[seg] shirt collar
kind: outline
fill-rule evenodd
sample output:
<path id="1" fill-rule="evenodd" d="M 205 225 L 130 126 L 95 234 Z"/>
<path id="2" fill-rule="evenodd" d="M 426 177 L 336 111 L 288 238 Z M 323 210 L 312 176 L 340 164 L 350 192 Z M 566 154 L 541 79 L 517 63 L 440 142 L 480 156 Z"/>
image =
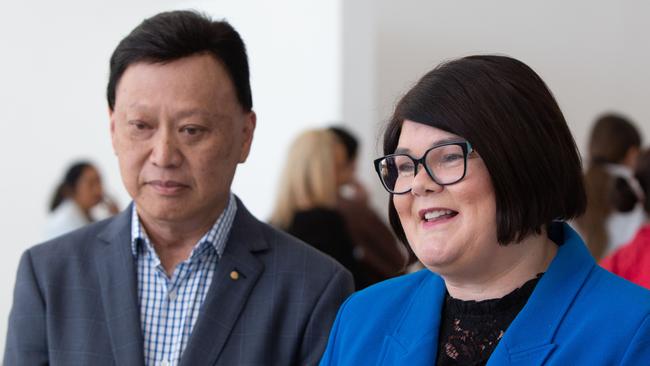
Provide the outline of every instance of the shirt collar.
<path id="1" fill-rule="evenodd" d="M 228 202 L 225 209 L 212 226 L 197 243 L 192 251 L 189 258 L 191 258 L 203 252 L 207 249 L 211 248 L 215 251 L 220 259 L 224 251 L 229 233 L 232 226 L 237 208 L 236 200 L 231 192 L 229 195 Z M 136 209 L 135 202 L 132 207 L 131 226 L 131 250 L 134 258 L 138 258 L 139 249 L 141 245 L 149 252 L 155 253 L 154 249 L 146 232 L 139 219 Z"/>

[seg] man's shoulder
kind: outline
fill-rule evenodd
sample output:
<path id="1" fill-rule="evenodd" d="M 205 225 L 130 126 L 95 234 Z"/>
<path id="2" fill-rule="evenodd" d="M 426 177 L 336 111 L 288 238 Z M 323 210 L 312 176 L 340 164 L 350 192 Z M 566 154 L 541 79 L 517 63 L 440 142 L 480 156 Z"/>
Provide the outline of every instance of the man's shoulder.
<path id="1" fill-rule="evenodd" d="M 106 230 L 106 228 L 117 218 L 113 217 L 83 227 L 35 245 L 27 250 L 33 259 L 47 261 L 51 264 L 62 261 L 74 260 L 80 257 L 88 257 L 89 252 L 93 250 L 99 239 L 98 235 Z"/>

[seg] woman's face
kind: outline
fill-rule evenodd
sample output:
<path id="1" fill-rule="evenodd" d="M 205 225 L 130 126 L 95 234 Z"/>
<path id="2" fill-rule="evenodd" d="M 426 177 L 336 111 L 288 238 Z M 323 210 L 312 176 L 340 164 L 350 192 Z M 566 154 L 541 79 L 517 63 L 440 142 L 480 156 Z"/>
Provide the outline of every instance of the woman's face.
<path id="1" fill-rule="evenodd" d="M 451 274 L 461 274 L 478 270 L 488 262 L 498 248 L 496 224 L 496 210 L 495 197 L 489 173 L 481 158 L 474 152 L 468 157 L 466 176 L 457 183 L 441 187 L 429 177 L 424 168 L 420 166 L 414 179 L 411 192 L 393 196 L 393 201 L 411 248 L 422 263 L 429 269 L 442 275 Z M 420 158 L 426 150 L 442 141 L 452 138 L 463 139 L 448 132 L 422 124 L 406 120 L 403 124 L 397 147 L 415 158 Z"/>
<path id="2" fill-rule="evenodd" d="M 103 191 L 100 177 L 96 169 L 92 167 L 85 167 L 76 185 L 73 198 L 82 209 L 86 210 L 91 208 L 100 202 L 103 197 Z"/>

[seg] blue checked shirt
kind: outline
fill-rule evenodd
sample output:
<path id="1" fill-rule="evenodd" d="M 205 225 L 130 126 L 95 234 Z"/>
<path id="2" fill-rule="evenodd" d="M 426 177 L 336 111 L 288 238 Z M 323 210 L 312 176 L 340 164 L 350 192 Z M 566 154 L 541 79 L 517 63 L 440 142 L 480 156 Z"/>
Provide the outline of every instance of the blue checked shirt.
<path id="1" fill-rule="evenodd" d="M 231 193 L 227 207 L 209 231 L 196 244 L 187 260 L 178 265 L 169 279 L 153 246 L 140 222 L 134 204 L 132 216 L 132 235 L 131 248 L 137 265 L 138 293 L 140 308 L 141 327 L 143 331 L 145 366 L 170 366 L 177 365 L 187 344 L 201 307 L 209 288 L 219 259 L 223 253 L 237 208 L 234 197 Z"/>

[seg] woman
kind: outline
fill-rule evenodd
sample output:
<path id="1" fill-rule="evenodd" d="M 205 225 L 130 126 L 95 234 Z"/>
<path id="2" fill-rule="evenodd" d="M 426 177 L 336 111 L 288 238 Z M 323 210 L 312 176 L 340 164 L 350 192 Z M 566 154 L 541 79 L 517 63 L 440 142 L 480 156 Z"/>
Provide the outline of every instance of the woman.
<path id="1" fill-rule="evenodd" d="M 641 137 L 635 126 L 624 117 L 608 113 L 598 118 L 592 129 L 589 142 L 589 164 L 584 178 L 588 201 L 586 212 L 576 220 L 577 227 L 593 255 L 597 261 L 631 239 L 644 220 L 643 207 L 637 203 L 640 189 L 633 176 L 633 172 L 641 144 Z"/>
<path id="2" fill-rule="evenodd" d="M 275 207 L 270 220 L 271 224 L 293 235 L 334 258 L 353 273 L 357 288 L 364 287 L 365 283 L 353 255 L 353 244 L 343 218 L 336 209 L 338 191 L 339 187 L 350 179 L 351 172 L 346 167 L 345 148 L 339 143 L 333 133 L 325 129 L 315 129 L 306 131 L 299 135 L 291 145 L 282 177 Z"/>
<path id="3" fill-rule="evenodd" d="M 584 211 L 585 199 L 578 151 L 560 109 L 543 81 L 524 63 L 504 56 L 473 56 L 446 63 L 425 75 L 399 102 L 384 135 L 384 156 L 374 162 L 383 184 L 390 194 L 389 218 L 398 236 L 409 245 L 427 269 L 386 281 L 351 296 L 340 309 L 321 365 L 542 365 L 639 365 L 650 361 L 650 293 L 598 267 L 577 234 L 562 221 L 575 217 Z"/>
<path id="4" fill-rule="evenodd" d="M 79 228 L 94 221 L 91 210 L 105 199 L 100 177 L 96 168 L 88 162 L 82 161 L 76 163 L 69 167 L 54 193 L 50 206 L 50 215 L 47 220 L 45 228 L 45 238 L 49 239 Z M 114 203 L 106 200 L 107 208 L 110 214 L 115 214 L 119 211 Z"/>
<path id="5" fill-rule="evenodd" d="M 622 247 L 606 258 L 602 260 L 600 264 L 606 269 L 626 279 L 646 288 L 650 289 L 650 149 L 643 152 L 639 157 L 635 173 L 635 176 L 643 193 L 643 197 L 640 201 L 646 213 L 645 219 L 643 224 L 629 243 Z"/>

